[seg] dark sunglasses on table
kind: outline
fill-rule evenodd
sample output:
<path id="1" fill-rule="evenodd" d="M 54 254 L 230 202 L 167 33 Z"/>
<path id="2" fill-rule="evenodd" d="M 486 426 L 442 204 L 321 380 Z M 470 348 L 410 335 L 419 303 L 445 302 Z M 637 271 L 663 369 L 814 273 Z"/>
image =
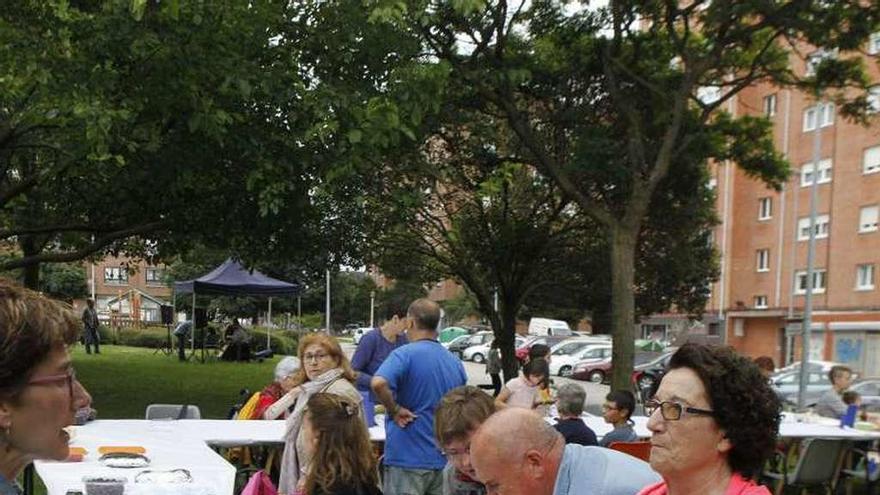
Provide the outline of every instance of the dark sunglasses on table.
<path id="1" fill-rule="evenodd" d="M 74 393 L 73 385 L 76 380 L 76 371 L 71 367 L 66 373 L 33 378 L 27 382 L 27 385 L 43 385 L 60 383 L 66 381 L 70 398 L 72 401 Z"/>
<path id="2" fill-rule="evenodd" d="M 671 401 L 665 401 L 649 400 L 644 405 L 646 414 L 651 417 L 658 407 L 664 420 L 671 421 L 680 420 L 683 414 L 710 416 L 714 416 L 714 411 L 702 409 L 686 406 L 680 403 Z"/>

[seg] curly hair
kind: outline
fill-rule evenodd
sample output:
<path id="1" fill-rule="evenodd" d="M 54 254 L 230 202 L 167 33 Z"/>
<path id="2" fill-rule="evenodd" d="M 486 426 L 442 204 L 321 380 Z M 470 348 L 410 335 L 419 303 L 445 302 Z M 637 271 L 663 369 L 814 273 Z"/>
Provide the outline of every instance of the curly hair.
<path id="1" fill-rule="evenodd" d="M 356 377 L 348 358 L 342 350 L 337 340 L 332 337 L 322 333 L 312 333 L 305 336 L 300 340 L 297 353 L 301 366 L 294 374 L 292 380 L 292 386 L 297 386 L 309 381 L 304 365 L 305 363 L 304 355 L 306 348 L 314 344 L 318 344 L 332 357 L 338 361 L 337 367 L 343 369 L 343 377 L 349 381 L 355 384 Z"/>
<path id="2" fill-rule="evenodd" d="M 465 385 L 454 388 L 444 395 L 437 407 L 434 414 L 434 431 L 441 448 L 453 441 L 466 438 L 469 434 L 477 429 L 496 409 L 493 398 L 477 387 Z"/>
<path id="3" fill-rule="evenodd" d="M 306 493 L 331 493 L 343 486 L 355 487 L 378 486 L 378 473 L 366 424 L 358 413 L 358 406 L 337 395 L 328 393 L 316 393 L 307 401 L 307 417 L 317 438 L 316 447 L 306 479 Z"/>
<path id="4" fill-rule="evenodd" d="M 72 345 L 83 326 L 70 306 L 64 303 L 47 298 L 38 293 L 21 287 L 5 279 L 0 279 L 0 399 L 16 400 L 35 370 L 55 347 Z"/>
<path id="5" fill-rule="evenodd" d="M 781 403 L 777 396 L 761 373 L 758 367 L 749 359 L 736 353 L 732 348 L 724 346 L 711 346 L 689 343 L 681 347 L 670 359 L 669 369 L 687 368 L 693 370 L 699 377 L 705 388 L 710 401 L 714 419 L 733 446 L 726 459 L 731 470 L 751 479 L 759 474 L 766 460 L 773 452 L 780 421 Z"/>

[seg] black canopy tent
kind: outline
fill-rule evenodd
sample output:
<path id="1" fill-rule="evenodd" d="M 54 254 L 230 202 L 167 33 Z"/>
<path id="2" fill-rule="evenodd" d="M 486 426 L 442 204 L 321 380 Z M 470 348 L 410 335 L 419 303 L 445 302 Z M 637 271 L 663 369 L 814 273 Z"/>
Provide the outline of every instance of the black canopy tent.
<path id="1" fill-rule="evenodd" d="M 247 270 L 238 262 L 228 258 L 226 261 L 207 274 L 196 279 L 174 283 L 174 293 L 193 293 L 193 314 L 195 314 L 196 300 L 196 294 L 239 296 L 268 296 L 268 313 L 270 325 L 267 334 L 267 350 L 271 346 L 271 318 L 272 298 L 276 296 L 291 296 L 298 295 L 303 288 L 299 282 L 286 282 L 272 278 L 256 270 Z"/>

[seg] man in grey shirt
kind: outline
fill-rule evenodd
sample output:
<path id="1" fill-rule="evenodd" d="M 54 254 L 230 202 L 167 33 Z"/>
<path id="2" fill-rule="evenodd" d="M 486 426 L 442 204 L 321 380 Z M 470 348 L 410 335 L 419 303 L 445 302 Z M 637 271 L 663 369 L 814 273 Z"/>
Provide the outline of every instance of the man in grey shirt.
<path id="1" fill-rule="evenodd" d="M 634 423 L 630 419 L 635 407 L 635 400 L 634 396 L 631 392 L 624 390 L 617 390 L 608 394 L 603 405 L 603 417 L 606 423 L 611 423 L 615 429 L 603 436 L 600 442 L 600 446 L 607 447 L 615 442 L 633 442 L 638 441 L 638 437 L 633 427 Z"/>
<path id="2" fill-rule="evenodd" d="M 845 366 L 833 366 L 829 372 L 829 378 L 832 384 L 832 388 L 820 396 L 814 410 L 817 415 L 838 419 L 846 413 L 848 405 L 843 402 L 841 395 L 850 387 L 852 381 L 852 370 Z"/>
<path id="3" fill-rule="evenodd" d="M 520 408 L 508 408 L 493 415 L 480 427 L 471 439 L 470 449 L 471 463 L 479 480 L 485 484 L 488 492 L 509 495 L 634 495 L 644 487 L 657 483 L 662 479 L 647 463 L 626 454 L 608 449 L 570 444 L 566 446 L 562 436 L 540 416 L 529 410 Z"/>

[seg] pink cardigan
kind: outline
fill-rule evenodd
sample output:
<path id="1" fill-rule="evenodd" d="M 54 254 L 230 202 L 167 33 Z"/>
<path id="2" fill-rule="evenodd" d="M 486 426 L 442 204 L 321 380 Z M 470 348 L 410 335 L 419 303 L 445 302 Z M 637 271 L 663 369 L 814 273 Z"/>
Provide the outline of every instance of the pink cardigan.
<path id="1" fill-rule="evenodd" d="M 771 493 L 766 487 L 758 485 L 752 481 L 744 479 L 739 474 L 734 473 L 726 490 L 725 495 L 771 495 Z M 665 481 L 654 485 L 651 485 L 641 490 L 637 495 L 667 495 L 668 493 Z"/>

